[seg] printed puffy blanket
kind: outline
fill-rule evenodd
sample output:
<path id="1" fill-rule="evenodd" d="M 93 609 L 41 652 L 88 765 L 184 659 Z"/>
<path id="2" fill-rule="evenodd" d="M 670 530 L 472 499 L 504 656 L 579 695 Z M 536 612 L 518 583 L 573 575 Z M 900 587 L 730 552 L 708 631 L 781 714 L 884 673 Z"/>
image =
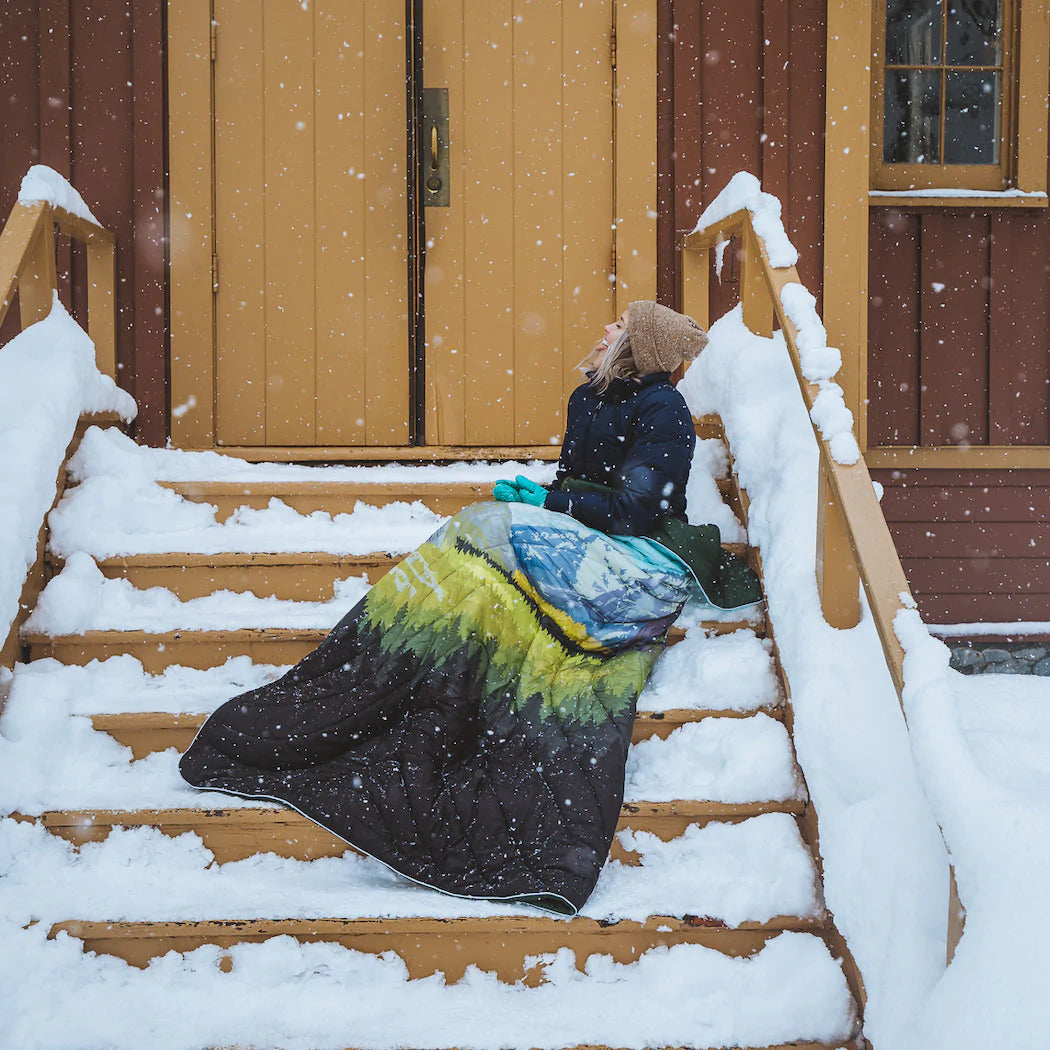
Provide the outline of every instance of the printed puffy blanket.
<path id="1" fill-rule="evenodd" d="M 688 576 L 654 570 L 629 549 L 565 516 L 523 504 L 483 503 L 466 508 L 374 586 L 319 647 L 279 680 L 230 700 L 211 716 L 182 760 L 181 771 L 190 785 L 284 802 L 411 880 L 455 895 L 522 902 L 571 915 L 587 900 L 610 849 L 622 802 L 624 769 L 637 697 L 689 590 Z"/>

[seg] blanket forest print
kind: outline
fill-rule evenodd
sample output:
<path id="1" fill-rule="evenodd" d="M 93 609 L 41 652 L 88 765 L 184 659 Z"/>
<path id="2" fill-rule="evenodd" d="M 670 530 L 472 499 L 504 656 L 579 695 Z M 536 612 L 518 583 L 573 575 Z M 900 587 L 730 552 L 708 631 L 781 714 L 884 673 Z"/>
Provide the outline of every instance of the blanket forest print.
<path id="1" fill-rule="evenodd" d="M 655 572 L 614 541 L 565 516 L 519 503 L 485 503 L 466 508 L 372 588 L 320 646 L 279 680 L 228 701 L 210 718 L 181 762 L 182 774 L 194 786 L 284 802 L 408 878 L 445 892 L 475 898 L 520 901 L 563 914 L 575 914 L 590 894 L 609 851 L 622 803 L 625 764 L 636 700 L 688 591 L 687 577 Z"/>

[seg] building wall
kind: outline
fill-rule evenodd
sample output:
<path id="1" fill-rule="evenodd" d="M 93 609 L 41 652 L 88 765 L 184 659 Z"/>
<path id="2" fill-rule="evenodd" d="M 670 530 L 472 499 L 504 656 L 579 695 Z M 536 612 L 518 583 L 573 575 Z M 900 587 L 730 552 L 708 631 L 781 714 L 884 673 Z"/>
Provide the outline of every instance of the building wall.
<path id="1" fill-rule="evenodd" d="M 117 379 L 139 402 L 138 435 L 148 442 L 163 443 L 167 427 L 165 268 L 165 150 L 166 146 L 163 0 L 19 0 L 5 4 L 0 22 L 0 97 L 3 103 L 3 147 L 0 151 L 0 215 L 6 218 L 17 197 L 19 182 L 31 164 L 45 163 L 73 181 L 102 224 L 115 231 L 117 243 Z M 85 320 L 87 295 L 85 259 L 63 243 L 59 258 L 64 298 L 79 319 Z M 0 342 L 17 332 L 17 310 L 12 310 L 0 333 Z"/>
<path id="2" fill-rule="evenodd" d="M 0 175 L 0 213 L 7 215 L 28 165 L 43 161 L 71 179 L 118 238 L 118 379 L 140 402 L 139 437 L 149 443 L 164 443 L 168 422 L 165 200 L 166 105 L 164 0 L 17 0 L 0 17 L 0 95 L 4 105 Z M 1050 275 L 1050 215 L 1048 211 L 872 208 L 870 220 L 869 419 L 871 444 L 1050 444 L 1050 321 L 1045 292 Z M 659 296 L 665 303 L 677 300 L 677 243 L 736 170 L 749 170 L 784 202 L 785 226 L 800 253 L 799 275 L 819 299 L 821 294 L 824 143 L 825 6 L 818 0 L 658 0 Z M 1043 535 L 1050 471 L 956 472 L 876 471 L 886 490 L 884 508 L 924 615 L 932 621 L 1050 619 L 1050 570 Z M 84 261 L 64 245 L 60 259 L 67 296 L 81 320 L 86 310 Z M 712 281 L 712 312 L 716 316 L 736 300 L 735 266 L 730 256 L 722 284 Z M 12 336 L 18 319 L 12 310 L 0 339 Z"/>
<path id="3" fill-rule="evenodd" d="M 899 208 L 875 207 L 870 212 L 869 385 L 869 440 L 871 445 L 1050 445 L 1050 213 L 1047 209 Z M 883 508 L 923 615 L 931 622 L 1050 621 L 1050 524 L 1050 470 L 939 470 L 876 471 L 886 489 Z"/>
<path id="4" fill-rule="evenodd" d="M 798 270 L 804 284 L 820 299 L 822 274 L 825 6 L 820 0 L 660 0 L 658 26 L 661 55 L 658 89 L 659 182 L 658 254 L 661 261 L 658 287 L 661 301 L 672 304 L 678 300 L 677 246 L 683 234 L 691 231 L 703 210 L 738 170 L 749 171 L 783 202 L 785 227 L 800 255 Z M 730 259 L 722 284 L 712 280 L 712 317 L 721 314 L 737 300 L 736 270 Z"/>

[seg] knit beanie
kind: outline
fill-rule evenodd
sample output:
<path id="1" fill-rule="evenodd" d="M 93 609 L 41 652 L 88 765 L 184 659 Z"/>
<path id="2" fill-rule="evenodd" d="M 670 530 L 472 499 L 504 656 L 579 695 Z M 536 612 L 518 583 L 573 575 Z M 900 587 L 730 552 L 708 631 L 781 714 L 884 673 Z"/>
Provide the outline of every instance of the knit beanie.
<path id="1" fill-rule="evenodd" d="M 663 371 L 672 372 L 685 360 L 691 361 L 697 357 L 708 341 L 707 333 L 694 319 L 652 301 L 631 302 L 629 309 L 628 328 L 632 355 L 639 374 L 643 375 Z"/>

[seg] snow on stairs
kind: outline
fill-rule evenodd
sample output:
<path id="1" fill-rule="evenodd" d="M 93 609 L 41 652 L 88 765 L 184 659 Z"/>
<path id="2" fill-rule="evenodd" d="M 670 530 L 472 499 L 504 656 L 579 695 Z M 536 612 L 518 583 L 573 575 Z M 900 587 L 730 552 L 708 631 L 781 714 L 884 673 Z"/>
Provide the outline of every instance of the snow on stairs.
<path id="1" fill-rule="evenodd" d="M 289 938 L 302 945 L 338 945 L 371 955 L 394 951 L 413 980 L 441 972 L 450 986 L 472 965 L 528 988 L 557 980 L 556 952 L 569 946 L 581 971 L 595 954 L 629 965 L 608 987 L 609 1005 L 629 994 L 636 968 L 658 965 L 650 950 L 665 947 L 689 978 L 689 997 L 723 1004 L 740 996 L 773 1012 L 759 1024 L 703 1018 L 696 1046 L 860 1047 L 855 1007 L 860 991 L 852 966 L 841 967 L 842 941 L 821 901 L 813 816 L 794 757 L 775 646 L 765 643 L 773 688 L 761 699 L 703 709 L 671 704 L 658 679 L 636 722 L 625 800 L 614 855 L 584 913 L 570 920 L 543 917 L 521 908 L 453 901 L 388 877 L 377 897 L 377 865 L 294 812 L 185 790 L 144 809 L 133 793 L 121 805 L 97 805 L 89 785 L 74 805 L 17 815 L 73 845 L 69 917 L 53 922 L 50 936 L 73 935 L 88 949 L 142 966 L 167 953 L 218 945 L 222 970 L 238 967 L 251 947 Z M 184 602 L 226 588 L 315 603 L 330 598 L 336 579 L 363 571 L 372 580 L 397 561 L 396 555 L 233 554 L 123 556 L 99 560 L 104 575 L 147 588 L 160 580 Z M 126 652 L 141 659 L 145 672 L 161 679 L 172 665 L 214 669 L 201 675 L 218 675 L 230 655 L 272 664 L 292 664 L 317 644 L 325 630 L 269 627 L 226 631 L 93 631 L 62 637 L 27 635 L 32 660 L 53 656 L 69 667 Z M 443 515 L 488 493 L 488 482 L 407 487 L 301 482 L 262 484 L 164 482 L 184 499 L 215 504 L 221 521 L 243 506 L 266 506 L 274 496 L 301 513 L 418 496 Z M 184 749 L 206 715 L 203 710 L 111 710 L 102 691 L 89 715 L 96 735 L 129 746 L 126 771 L 164 769 L 173 777 L 175 753 Z M 764 622 L 699 623 L 691 629 L 710 646 L 765 634 Z M 769 745 L 791 784 L 761 785 L 749 795 L 734 761 L 765 764 Z M 186 865 L 183 883 L 166 894 L 165 849 Z M 725 480 L 718 489 L 739 515 L 743 505 L 735 481 Z M 115 886 L 110 855 L 131 855 Z M 334 888 L 324 882 L 325 863 L 340 865 Z M 747 743 L 747 734 L 760 727 L 767 743 Z M 274 899 L 287 903 L 285 915 L 274 914 Z"/>

